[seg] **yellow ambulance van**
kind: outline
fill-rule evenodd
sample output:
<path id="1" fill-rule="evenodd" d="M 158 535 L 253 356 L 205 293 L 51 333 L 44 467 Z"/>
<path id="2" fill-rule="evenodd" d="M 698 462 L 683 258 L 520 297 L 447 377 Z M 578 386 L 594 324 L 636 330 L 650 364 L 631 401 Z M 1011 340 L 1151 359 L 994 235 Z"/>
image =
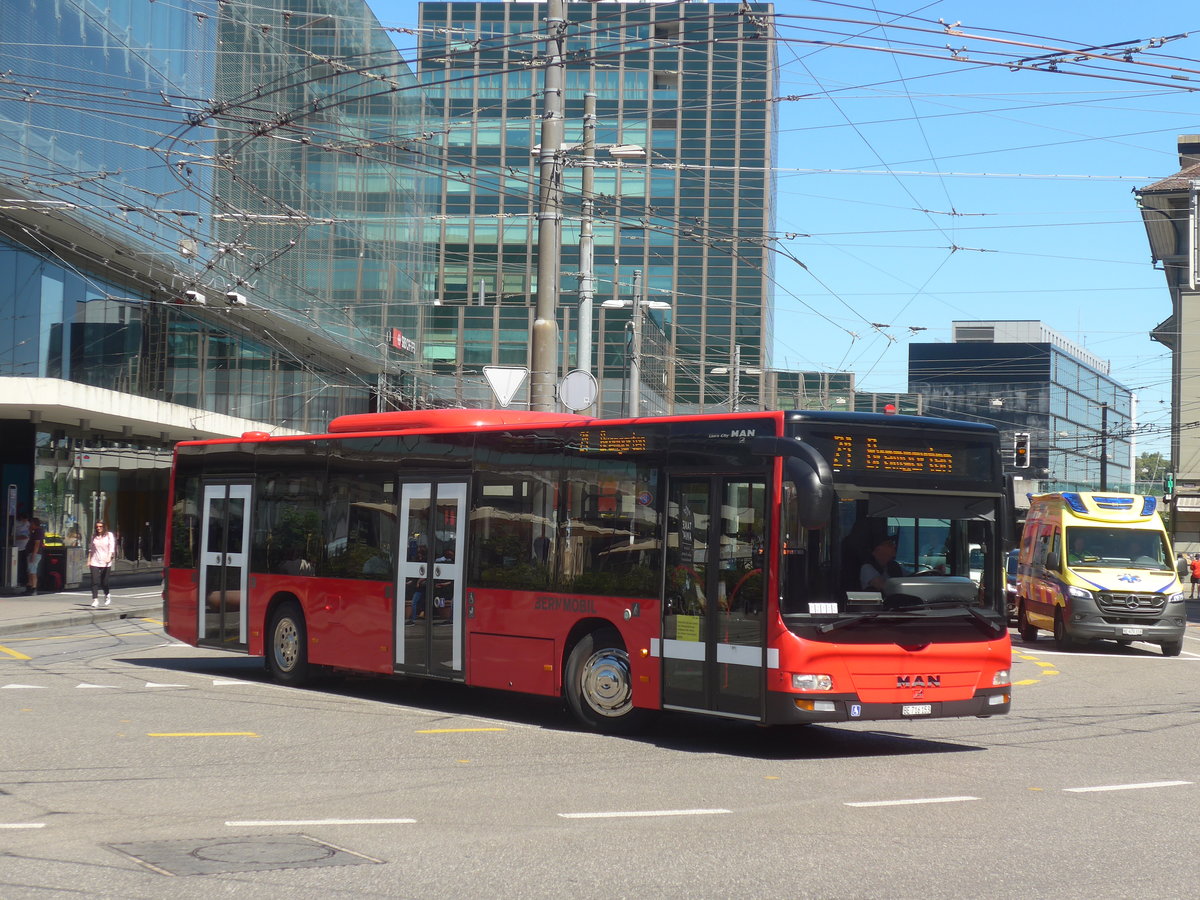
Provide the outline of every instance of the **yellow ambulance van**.
<path id="1" fill-rule="evenodd" d="M 1024 641 L 1036 641 L 1040 629 L 1052 632 L 1060 649 L 1070 649 L 1090 640 L 1107 639 L 1126 645 L 1136 641 L 1158 643 L 1164 656 L 1178 656 L 1182 650 L 1186 619 L 1184 596 L 1176 571 L 1170 541 L 1157 510 L 1155 497 L 1115 493 L 1062 492 L 1033 496 L 1019 547 L 1017 583 L 1017 624 Z"/>

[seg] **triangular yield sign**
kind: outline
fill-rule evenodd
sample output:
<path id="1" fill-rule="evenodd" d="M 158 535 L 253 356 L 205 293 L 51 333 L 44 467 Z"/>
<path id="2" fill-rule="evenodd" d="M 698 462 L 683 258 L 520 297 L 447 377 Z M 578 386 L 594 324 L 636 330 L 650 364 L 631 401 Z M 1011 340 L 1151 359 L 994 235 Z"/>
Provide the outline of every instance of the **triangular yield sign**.
<path id="1" fill-rule="evenodd" d="M 483 371 L 501 407 L 507 407 L 513 398 L 528 374 L 528 369 L 524 367 L 484 366 Z"/>

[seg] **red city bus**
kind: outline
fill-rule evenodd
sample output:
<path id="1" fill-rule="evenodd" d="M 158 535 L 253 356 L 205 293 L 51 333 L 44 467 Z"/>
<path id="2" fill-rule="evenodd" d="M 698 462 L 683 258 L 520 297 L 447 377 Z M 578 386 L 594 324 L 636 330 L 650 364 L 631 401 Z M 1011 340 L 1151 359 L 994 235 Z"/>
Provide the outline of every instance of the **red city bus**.
<path id="1" fill-rule="evenodd" d="M 482 410 L 434 410 L 344 416 L 333 421 L 327 434 L 276 438 L 263 434 L 178 444 L 173 469 L 164 612 L 167 633 L 186 643 L 262 656 L 277 681 L 301 685 L 319 668 L 431 678 L 565 699 L 579 720 L 598 731 L 627 732 L 655 709 L 682 710 L 772 724 L 994 715 L 1009 711 L 1011 648 L 1007 629 L 1001 541 L 1006 510 L 997 431 L 988 425 L 904 416 L 821 412 L 774 412 L 605 421 L 572 414 Z"/>

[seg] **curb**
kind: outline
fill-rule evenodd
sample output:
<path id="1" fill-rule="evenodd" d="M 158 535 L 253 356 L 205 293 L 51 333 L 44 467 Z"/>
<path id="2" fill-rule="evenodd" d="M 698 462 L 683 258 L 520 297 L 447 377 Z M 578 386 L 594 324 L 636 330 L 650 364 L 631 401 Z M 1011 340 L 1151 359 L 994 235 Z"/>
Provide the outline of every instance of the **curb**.
<path id="1" fill-rule="evenodd" d="M 159 603 L 152 606 L 141 606 L 124 609 L 116 608 L 68 611 L 6 622 L 0 620 L 0 635 L 22 633 L 32 631 L 91 624 L 128 619 L 153 618 L 157 620 L 161 618 L 163 606 Z"/>

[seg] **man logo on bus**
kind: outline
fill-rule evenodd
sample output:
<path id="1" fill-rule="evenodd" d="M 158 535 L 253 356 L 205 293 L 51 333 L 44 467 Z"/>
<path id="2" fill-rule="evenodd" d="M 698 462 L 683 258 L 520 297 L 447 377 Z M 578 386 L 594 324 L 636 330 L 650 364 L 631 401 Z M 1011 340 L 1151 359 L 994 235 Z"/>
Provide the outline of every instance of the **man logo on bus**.
<path id="1" fill-rule="evenodd" d="M 927 675 L 921 676 L 899 675 L 897 678 L 897 688 L 911 688 L 940 687 L 941 675 Z"/>

